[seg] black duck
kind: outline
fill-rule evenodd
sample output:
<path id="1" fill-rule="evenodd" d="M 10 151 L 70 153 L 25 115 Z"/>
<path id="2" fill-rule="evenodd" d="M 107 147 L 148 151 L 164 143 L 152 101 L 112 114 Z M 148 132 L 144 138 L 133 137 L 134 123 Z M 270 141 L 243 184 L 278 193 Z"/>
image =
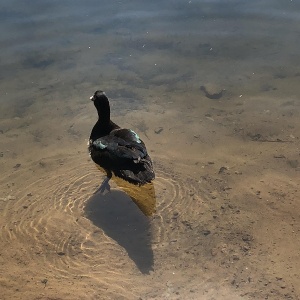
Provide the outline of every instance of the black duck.
<path id="1" fill-rule="evenodd" d="M 113 174 L 125 180 L 130 183 L 137 185 L 143 185 L 152 181 L 155 177 L 151 159 L 147 152 L 145 144 L 133 130 L 122 128 L 110 120 L 110 108 L 109 101 L 106 95 L 103 91 L 97 90 L 90 99 L 93 101 L 98 113 L 98 119 L 91 132 L 89 142 L 89 152 L 92 159 L 98 166 L 105 170 L 107 177 L 100 186 L 99 190 L 104 193 L 105 189 L 111 190 L 108 183 Z"/>

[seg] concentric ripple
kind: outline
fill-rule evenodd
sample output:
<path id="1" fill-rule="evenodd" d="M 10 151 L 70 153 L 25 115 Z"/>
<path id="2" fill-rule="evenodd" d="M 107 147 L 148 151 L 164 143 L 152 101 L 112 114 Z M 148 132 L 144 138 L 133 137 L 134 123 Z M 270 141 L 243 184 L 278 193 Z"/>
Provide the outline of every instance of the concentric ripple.
<path id="1" fill-rule="evenodd" d="M 19 242 L 19 250 L 13 250 L 15 255 L 21 257 L 22 261 L 29 262 L 34 261 L 39 267 L 39 277 L 56 278 L 67 280 L 78 278 L 87 278 L 91 290 L 100 290 L 106 294 L 108 290 L 115 296 L 120 295 L 131 300 L 136 295 L 127 288 L 130 284 L 130 278 L 123 276 L 122 269 L 124 265 L 131 266 L 132 272 L 138 274 L 142 273 L 146 274 L 153 270 L 155 265 L 155 255 L 154 251 L 159 244 L 168 243 L 180 238 L 182 224 L 188 224 L 190 217 L 198 213 L 204 203 L 201 198 L 201 191 L 197 179 L 187 178 L 183 180 L 161 164 L 156 163 L 156 178 L 154 182 L 154 200 L 151 204 L 156 206 L 151 217 L 144 215 L 150 215 L 149 210 L 145 213 L 143 203 L 136 198 L 142 197 L 142 192 L 135 191 L 135 198 L 131 198 L 125 193 L 130 194 L 128 188 L 124 187 L 120 189 L 112 182 L 112 191 L 104 195 L 92 193 L 97 190 L 103 176 L 93 165 L 90 160 L 77 165 L 72 158 L 68 158 L 64 163 L 50 164 L 49 169 L 45 170 L 48 175 L 36 176 L 37 172 L 32 165 L 32 178 L 28 178 L 27 172 L 20 169 L 1 181 L 1 186 L 10 185 L 12 194 L 2 198 L 0 204 L 3 212 L 1 238 L 5 248 L 9 249 L 9 245 L 12 240 Z M 19 189 L 14 193 L 15 188 Z"/>
<path id="2" fill-rule="evenodd" d="M 184 177 L 180 174 L 177 174 L 169 168 L 161 164 L 157 164 L 155 185 L 157 200 L 157 212 L 153 219 L 152 233 L 153 233 L 153 244 L 169 243 L 175 240 L 177 241 L 182 233 L 179 229 L 184 224 L 188 227 L 190 223 L 190 220 L 193 220 L 202 213 L 207 206 L 206 197 L 207 192 L 203 186 L 200 178 L 188 176 Z"/>
<path id="3" fill-rule="evenodd" d="M 120 295 L 131 300 L 133 296 L 131 291 L 123 287 L 130 283 L 122 274 L 121 266 L 127 262 L 126 251 L 115 241 L 104 233 L 102 229 L 95 226 L 84 215 L 84 208 L 101 179 L 101 175 L 91 162 L 86 162 L 75 166 L 74 161 L 70 160 L 54 170 L 47 170 L 47 174 L 31 183 L 26 171 L 21 169 L 1 181 L 1 186 L 9 185 L 13 188 L 6 197 L 1 198 L 2 220 L 1 240 L 3 249 L 25 265 L 31 262 L 39 265 L 34 272 L 36 277 L 54 281 L 58 279 L 70 281 L 70 279 L 87 278 L 92 287 L 97 281 L 97 290 L 113 292 L 114 297 Z M 10 248 L 11 240 L 18 247 Z M 117 280 L 121 285 L 114 284 Z"/>

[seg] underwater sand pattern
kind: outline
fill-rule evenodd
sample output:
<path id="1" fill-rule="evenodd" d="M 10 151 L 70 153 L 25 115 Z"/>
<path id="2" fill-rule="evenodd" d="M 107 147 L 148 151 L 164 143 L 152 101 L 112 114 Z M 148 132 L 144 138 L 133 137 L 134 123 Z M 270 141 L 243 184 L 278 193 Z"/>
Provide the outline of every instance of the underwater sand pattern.
<path id="1" fill-rule="evenodd" d="M 298 2 L 264 1 L 234 1 L 225 5 L 223 1 L 175 1 L 115 3 L 90 3 L 46 2 L 18 3 L 5 1 L 0 8 L 2 27 L 0 38 L 2 43 L 0 85 L 0 167 L 0 299 L 7 300 L 141 299 L 145 300 L 176 299 L 206 300 L 219 299 L 299 299 L 300 240 L 299 209 L 300 132 L 299 45 Z M 122 127 L 134 129 L 146 144 L 154 164 L 156 176 L 153 184 L 141 189 L 113 179 L 111 193 L 94 194 L 104 177 L 88 156 L 87 140 L 97 115 L 89 98 L 96 89 L 103 89 L 111 100 L 113 120 Z"/>
<path id="2" fill-rule="evenodd" d="M 111 193 L 93 195 L 104 177 L 88 157 L 86 146 L 82 142 L 75 155 L 62 154 L 44 157 L 45 153 L 39 151 L 47 141 L 42 130 L 41 139 L 32 143 L 32 150 L 38 154 L 33 162 L 30 154 L 4 152 L 6 170 L 1 180 L 1 251 L 2 257 L 1 270 L 6 276 L 1 279 L 1 285 L 6 299 L 74 299 L 74 294 L 79 299 L 176 299 L 181 297 L 188 299 L 209 299 L 213 298 L 232 299 L 267 297 L 274 295 L 279 298 L 297 299 L 297 264 L 298 246 L 296 236 L 300 229 L 297 223 L 298 213 L 296 200 L 299 194 L 297 155 L 297 131 L 291 129 L 296 119 L 290 116 L 288 124 L 272 123 L 272 130 L 264 128 L 257 132 L 259 117 L 252 126 L 252 114 L 241 116 L 241 105 L 239 96 L 222 110 L 222 102 L 213 103 L 199 94 L 200 103 L 194 102 L 193 110 L 181 110 L 181 115 L 198 115 L 201 105 L 202 117 L 198 126 L 178 122 L 177 111 L 157 114 L 157 104 L 150 106 L 143 118 L 149 126 L 147 144 L 153 157 L 156 174 L 153 197 L 148 214 L 137 201 L 148 205 L 142 192 L 132 191 L 123 183 L 113 184 Z M 76 144 L 90 121 L 80 116 L 83 125 L 70 132 L 66 123 L 67 144 Z M 126 118 L 134 125 L 139 124 L 141 116 L 129 111 Z M 278 104 L 273 104 L 275 117 L 283 108 L 286 114 L 286 105 L 278 99 Z M 263 112 L 260 107 L 260 99 L 252 99 L 256 109 Z M 182 145 L 188 150 L 185 157 L 180 156 Z M 273 115 L 263 115 L 263 122 L 267 119 L 272 122 Z M 5 134 L 7 143 L 11 139 L 9 131 Z M 157 124 L 164 129 L 156 134 Z M 167 149 L 172 143 L 172 150 L 159 151 L 156 149 Z M 237 129 L 246 127 L 249 132 Z M 228 123 L 228 117 L 236 121 Z"/>

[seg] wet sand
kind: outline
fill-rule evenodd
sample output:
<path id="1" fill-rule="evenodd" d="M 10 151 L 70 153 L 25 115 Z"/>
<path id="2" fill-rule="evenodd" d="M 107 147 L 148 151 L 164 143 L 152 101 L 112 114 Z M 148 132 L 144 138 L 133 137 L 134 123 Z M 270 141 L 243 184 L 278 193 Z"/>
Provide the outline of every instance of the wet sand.
<path id="1" fill-rule="evenodd" d="M 2 54 L 0 80 L 0 161 L 1 167 L 0 190 L 0 298 L 29 300 L 92 299 L 208 299 L 300 299 L 299 277 L 300 259 L 299 223 L 300 115 L 299 89 L 298 19 L 294 12 L 299 6 L 294 0 L 282 9 L 280 2 L 271 6 L 269 1 L 223 5 L 219 2 L 183 3 L 175 1 L 172 5 L 162 2 L 159 10 L 150 3 L 106 4 L 100 9 L 108 14 L 98 21 L 99 8 L 75 5 L 43 3 L 25 7 L 6 4 L 1 12 L 8 25 L 0 36 L 6 47 Z M 104 89 L 111 100 L 112 118 L 118 125 L 135 130 L 144 141 L 154 162 L 156 178 L 152 186 L 139 191 L 115 179 L 110 194 L 94 194 L 104 177 L 88 156 L 87 140 L 98 115 L 88 97 L 97 89 Z"/>
<path id="2" fill-rule="evenodd" d="M 1 121 L 1 161 L 3 168 L 1 183 L 1 293 L 3 299 L 299 299 L 299 279 L 299 212 L 299 104 L 295 98 L 278 98 L 276 89 L 263 95 L 231 95 L 229 90 L 218 100 L 208 98 L 199 87 L 198 93 L 163 94 L 147 99 L 148 104 L 135 110 L 113 111 L 114 120 L 126 127 L 134 128 L 146 143 L 153 158 L 157 177 L 154 183 L 156 198 L 156 212 L 147 218 L 119 186 L 114 185 L 111 194 L 93 194 L 104 177 L 90 160 L 86 148 L 87 137 L 96 117 L 92 103 L 83 99 L 75 99 L 76 105 L 70 107 L 70 100 L 57 104 L 60 108 L 47 123 L 43 125 L 43 115 L 49 112 L 47 102 L 32 109 L 32 113 Z M 207 91 L 211 94 L 223 88 L 207 84 Z M 111 99 L 113 108 L 119 100 Z M 50 101 L 51 109 L 55 108 L 55 101 Z M 165 96 L 170 101 L 161 101 Z M 187 99 L 187 106 L 181 99 Z"/>

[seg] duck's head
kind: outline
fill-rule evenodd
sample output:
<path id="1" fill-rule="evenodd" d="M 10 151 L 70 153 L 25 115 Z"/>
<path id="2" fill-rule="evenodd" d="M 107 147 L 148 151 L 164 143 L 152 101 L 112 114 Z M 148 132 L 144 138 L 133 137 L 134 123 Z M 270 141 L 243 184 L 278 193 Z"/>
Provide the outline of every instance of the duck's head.
<path id="1" fill-rule="evenodd" d="M 110 112 L 109 101 L 106 95 L 103 91 L 99 90 L 97 90 L 94 94 L 94 95 L 90 97 L 90 100 L 92 100 L 98 112 L 99 118 L 101 117 L 102 119 L 104 118 L 106 119 L 110 117 Z"/>
<path id="2" fill-rule="evenodd" d="M 97 90 L 94 94 L 94 95 L 90 97 L 90 101 L 91 100 L 95 102 L 96 100 L 97 102 L 105 99 L 106 100 L 107 100 L 107 96 L 106 96 L 105 92 L 101 91 L 102 90 Z"/>

